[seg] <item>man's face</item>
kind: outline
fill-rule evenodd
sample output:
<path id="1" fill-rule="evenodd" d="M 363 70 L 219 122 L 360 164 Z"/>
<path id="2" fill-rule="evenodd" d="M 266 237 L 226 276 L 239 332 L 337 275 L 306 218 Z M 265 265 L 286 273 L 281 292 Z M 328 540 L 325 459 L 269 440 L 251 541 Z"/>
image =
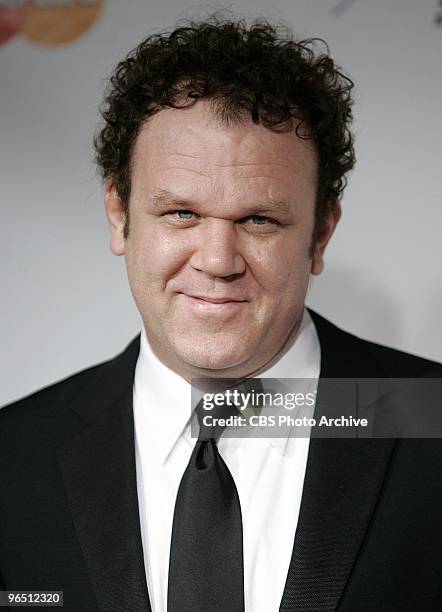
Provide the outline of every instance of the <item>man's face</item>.
<path id="1" fill-rule="evenodd" d="M 115 254 L 125 254 L 130 286 L 153 350 L 168 367 L 188 379 L 198 376 L 237 377 L 257 372 L 278 354 L 300 323 L 310 274 L 321 272 L 322 252 L 337 220 L 331 220 L 313 259 L 309 255 L 314 219 L 317 173 L 316 155 L 311 141 L 299 139 L 294 132 L 275 132 L 249 121 L 234 126 L 224 127 L 212 115 L 207 101 L 198 101 L 194 106 L 184 109 L 165 109 L 150 118 L 141 130 L 134 147 L 131 183 L 129 236 L 124 239 L 122 206 L 111 180 L 106 185 L 106 207 L 112 233 L 111 248 Z"/>

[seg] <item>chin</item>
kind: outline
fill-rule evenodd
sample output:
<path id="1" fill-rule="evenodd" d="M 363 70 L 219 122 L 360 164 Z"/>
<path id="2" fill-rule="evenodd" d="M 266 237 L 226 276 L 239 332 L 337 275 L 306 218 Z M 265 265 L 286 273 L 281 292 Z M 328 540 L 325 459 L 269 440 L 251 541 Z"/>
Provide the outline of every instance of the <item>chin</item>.
<path id="1" fill-rule="evenodd" d="M 218 346 L 216 342 L 198 346 L 198 343 L 188 345 L 187 343 L 186 347 L 177 347 L 176 351 L 182 360 L 194 367 L 207 370 L 223 370 L 237 366 L 247 360 L 248 355 L 244 350 L 244 345 L 240 345 L 232 346 L 228 348 L 222 345 Z"/>

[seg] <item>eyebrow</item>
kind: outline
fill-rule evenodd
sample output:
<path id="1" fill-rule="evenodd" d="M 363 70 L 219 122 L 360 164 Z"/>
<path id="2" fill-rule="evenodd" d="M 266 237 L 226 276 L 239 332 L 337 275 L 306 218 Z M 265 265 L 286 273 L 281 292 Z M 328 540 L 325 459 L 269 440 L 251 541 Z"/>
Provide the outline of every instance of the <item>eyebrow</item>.
<path id="1" fill-rule="evenodd" d="M 152 195 L 151 202 L 154 209 L 162 210 L 173 209 L 177 207 L 192 209 L 197 205 L 197 203 L 177 196 L 166 190 L 159 190 Z M 292 211 L 290 204 L 287 200 L 280 200 L 274 201 L 270 200 L 265 202 L 258 202 L 245 207 L 244 214 L 256 214 L 261 212 L 284 213 L 286 214 Z"/>

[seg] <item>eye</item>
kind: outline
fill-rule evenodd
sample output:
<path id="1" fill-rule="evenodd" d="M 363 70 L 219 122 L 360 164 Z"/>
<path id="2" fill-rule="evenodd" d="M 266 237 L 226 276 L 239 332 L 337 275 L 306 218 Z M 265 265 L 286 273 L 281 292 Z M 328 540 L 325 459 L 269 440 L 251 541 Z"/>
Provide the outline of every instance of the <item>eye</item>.
<path id="1" fill-rule="evenodd" d="M 273 231 L 277 226 L 282 225 L 278 221 L 269 217 L 264 216 L 260 215 L 250 215 L 241 222 L 245 224 L 250 228 L 257 228 L 255 229 L 261 228 L 266 231 Z"/>
<path id="2" fill-rule="evenodd" d="M 259 215 L 253 215 L 248 218 L 253 221 L 254 224 L 259 225 L 264 225 L 268 222 L 274 222 L 273 220 L 267 217 Z"/>
<path id="3" fill-rule="evenodd" d="M 193 212 L 189 210 L 177 210 L 172 213 L 173 214 L 177 216 L 177 218 L 178 218 L 182 220 L 189 220 L 192 218 Z"/>
<path id="4" fill-rule="evenodd" d="M 198 215 L 192 211 L 187 209 L 176 209 L 165 213 L 165 216 L 169 218 L 173 222 L 178 222 L 178 224 L 196 220 Z"/>

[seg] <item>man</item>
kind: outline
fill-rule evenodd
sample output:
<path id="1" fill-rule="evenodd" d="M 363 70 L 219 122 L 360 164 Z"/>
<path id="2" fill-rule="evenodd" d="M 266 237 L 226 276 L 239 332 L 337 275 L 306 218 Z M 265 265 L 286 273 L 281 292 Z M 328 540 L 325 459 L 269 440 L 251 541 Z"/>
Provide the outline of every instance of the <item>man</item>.
<path id="1" fill-rule="evenodd" d="M 351 120 L 351 84 L 327 55 L 314 56 L 312 41 L 295 42 L 269 25 L 209 21 L 148 38 L 115 69 L 103 108 L 104 125 L 96 140 L 97 160 L 105 180 L 105 203 L 113 253 L 125 256 L 131 290 L 143 321 L 143 332 L 121 355 L 3 409 L 1 413 L 0 570 L 4 590 L 63 590 L 65 610 L 191 611 L 424 610 L 439 610 L 442 602 L 440 484 L 442 453 L 438 440 L 348 439 L 203 439 L 190 437 L 190 380 L 197 379 L 404 377 L 440 377 L 439 365 L 364 341 L 340 330 L 303 306 L 310 275 L 321 273 L 325 249 L 341 216 L 339 199 L 354 160 Z"/>

